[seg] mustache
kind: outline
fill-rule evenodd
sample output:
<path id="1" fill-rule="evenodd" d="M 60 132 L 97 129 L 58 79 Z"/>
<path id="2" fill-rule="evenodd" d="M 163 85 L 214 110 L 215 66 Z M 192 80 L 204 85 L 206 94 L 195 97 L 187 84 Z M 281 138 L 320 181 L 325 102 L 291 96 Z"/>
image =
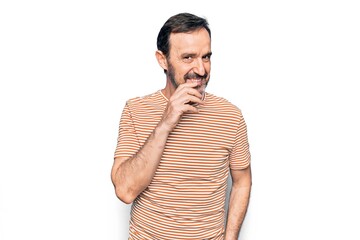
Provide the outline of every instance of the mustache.
<path id="1" fill-rule="evenodd" d="M 187 73 L 184 77 L 185 80 L 190 79 L 205 80 L 207 78 L 208 74 L 206 72 L 204 75 L 200 75 L 196 73 Z"/>

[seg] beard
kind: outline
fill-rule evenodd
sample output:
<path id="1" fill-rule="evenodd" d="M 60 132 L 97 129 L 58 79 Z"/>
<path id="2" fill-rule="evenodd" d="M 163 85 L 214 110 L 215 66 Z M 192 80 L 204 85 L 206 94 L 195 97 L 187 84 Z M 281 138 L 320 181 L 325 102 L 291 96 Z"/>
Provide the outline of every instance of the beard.
<path id="1" fill-rule="evenodd" d="M 175 70 L 172 64 L 168 60 L 168 69 L 166 73 L 167 77 L 175 88 L 176 89 L 179 85 L 176 80 L 175 77 Z M 185 74 L 183 78 L 185 82 L 189 79 L 198 79 L 196 80 L 206 81 L 208 74 L 206 71 L 204 75 L 202 75 L 202 76 L 196 73 L 192 72 L 187 72 L 189 73 Z M 206 87 L 209 81 L 209 80 L 206 82 L 205 83 L 205 87 Z"/>
<path id="2" fill-rule="evenodd" d="M 179 83 L 178 85 L 175 79 L 175 72 L 174 68 L 170 62 L 168 60 L 168 69 L 166 73 L 168 79 L 170 79 L 170 81 L 175 88 L 176 90 L 179 85 Z"/>

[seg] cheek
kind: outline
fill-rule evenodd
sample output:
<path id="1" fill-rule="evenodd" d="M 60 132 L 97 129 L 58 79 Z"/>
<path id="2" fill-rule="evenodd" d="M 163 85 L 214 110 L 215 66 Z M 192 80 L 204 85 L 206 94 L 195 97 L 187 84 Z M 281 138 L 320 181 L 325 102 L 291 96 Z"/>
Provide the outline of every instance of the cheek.
<path id="1" fill-rule="evenodd" d="M 209 64 L 205 65 L 205 67 L 207 71 L 208 75 L 210 73 L 211 67 L 211 63 L 207 63 Z"/>
<path id="2" fill-rule="evenodd" d="M 190 72 L 191 72 L 192 69 L 188 67 L 181 67 L 183 68 L 179 68 L 177 72 L 176 70 L 176 75 L 182 79 L 183 79 L 184 76 Z"/>

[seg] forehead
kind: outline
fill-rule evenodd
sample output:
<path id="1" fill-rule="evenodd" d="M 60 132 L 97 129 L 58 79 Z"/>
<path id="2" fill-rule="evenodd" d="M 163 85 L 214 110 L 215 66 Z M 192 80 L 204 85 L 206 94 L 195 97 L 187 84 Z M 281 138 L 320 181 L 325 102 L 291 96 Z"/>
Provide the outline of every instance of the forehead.
<path id="1" fill-rule="evenodd" d="M 202 28 L 203 29 L 196 30 L 192 32 L 186 33 L 171 33 L 169 41 L 170 41 L 170 52 L 177 53 L 189 53 L 210 52 L 211 50 L 211 40 L 209 34 L 206 29 Z"/>

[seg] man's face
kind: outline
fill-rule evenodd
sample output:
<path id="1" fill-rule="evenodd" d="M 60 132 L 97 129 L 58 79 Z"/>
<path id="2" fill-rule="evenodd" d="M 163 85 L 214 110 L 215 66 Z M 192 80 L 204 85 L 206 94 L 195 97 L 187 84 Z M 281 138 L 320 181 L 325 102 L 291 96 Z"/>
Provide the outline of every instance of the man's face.
<path id="1" fill-rule="evenodd" d="M 204 95 L 207 84 L 210 78 L 211 60 L 210 62 L 211 52 L 211 39 L 206 29 L 202 29 L 189 33 L 172 33 L 170 36 L 170 52 L 169 57 L 167 60 L 168 66 L 167 73 L 167 77 L 176 89 L 181 84 L 187 82 L 197 82 L 197 90 L 203 95 Z"/>

